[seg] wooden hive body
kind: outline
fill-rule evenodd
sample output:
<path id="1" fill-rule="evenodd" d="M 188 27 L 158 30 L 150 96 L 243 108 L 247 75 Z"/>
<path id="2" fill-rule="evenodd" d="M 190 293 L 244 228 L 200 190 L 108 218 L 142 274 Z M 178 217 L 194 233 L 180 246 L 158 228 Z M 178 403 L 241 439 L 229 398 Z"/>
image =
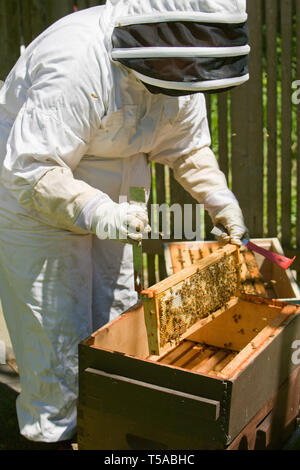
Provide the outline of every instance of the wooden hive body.
<path id="1" fill-rule="evenodd" d="M 185 449 L 225 449 L 238 448 L 244 432 L 251 429 L 251 442 L 263 423 L 264 427 L 272 414 L 272 446 L 281 441 L 287 428 L 294 425 L 299 410 L 300 376 L 300 365 L 293 358 L 295 343 L 300 337 L 300 306 L 244 294 L 235 295 L 235 288 L 221 307 L 189 324 L 176 340 L 167 343 L 161 347 L 158 334 L 159 308 L 154 310 L 155 323 L 151 318 L 151 323 L 160 353 L 153 355 L 149 341 L 149 326 L 144 322 L 148 317 L 147 302 L 154 302 L 153 307 L 159 306 L 158 301 L 159 296 L 192 276 L 201 273 L 193 268 L 180 277 L 167 280 L 144 293 L 147 299 L 132 308 L 117 319 L 101 328 L 79 345 L 80 375 L 79 380 L 78 431 L 79 450 L 101 449 L 134 450 Z M 237 250 L 228 246 L 220 258 L 214 257 L 215 264 L 225 256 L 237 257 Z M 255 443 L 249 443 L 249 448 L 254 448 Z"/>

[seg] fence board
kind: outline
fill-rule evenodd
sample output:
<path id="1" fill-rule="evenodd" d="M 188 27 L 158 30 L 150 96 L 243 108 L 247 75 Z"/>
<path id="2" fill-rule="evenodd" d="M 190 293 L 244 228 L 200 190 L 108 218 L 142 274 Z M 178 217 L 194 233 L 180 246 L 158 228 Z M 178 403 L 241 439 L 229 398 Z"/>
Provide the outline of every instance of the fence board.
<path id="1" fill-rule="evenodd" d="M 281 78 L 282 94 L 282 123 L 281 140 L 282 144 L 281 153 L 281 221 L 282 241 L 283 245 L 288 246 L 291 239 L 291 161 L 291 149 L 292 143 L 291 139 L 292 125 L 292 105 L 291 101 L 292 79 L 292 0 L 281 0 L 280 4 L 281 8 L 281 35 L 282 41 L 281 62 L 282 74 Z"/>
<path id="2" fill-rule="evenodd" d="M 267 164 L 267 237 L 277 237 L 277 110 L 277 67 L 278 63 L 277 56 L 277 30 L 278 8 L 278 4 L 277 0 L 266 0 L 265 4 L 266 32 L 266 42 L 267 64 L 266 68 L 267 76 L 267 155 L 268 153 Z"/>
<path id="3" fill-rule="evenodd" d="M 165 167 L 159 164 L 155 164 L 156 174 L 156 192 L 157 204 L 167 203 L 166 202 L 165 178 Z M 163 280 L 166 276 L 166 272 L 164 256 L 160 255 L 158 255 L 158 268 L 159 274 L 158 278 Z M 162 231 L 162 227 L 160 225 L 159 230 Z"/>
<path id="4" fill-rule="evenodd" d="M 185 212 L 184 205 L 192 205 L 192 219 L 191 228 L 195 233 L 196 229 L 196 209 L 197 201 L 186 191 L 183 188 L 175 179 L 172 169 L 170 172 L 170 187 L 171 205 L 176 204 L 180 204 L 182 207 L 182 238 L 186 240 L 185 235 L 184 226 L 185 228 L 184 220 L 184 216 Z M 174 217 L 171 213 L 171 234 L 174 238 L 175 231 L 174 222 Z"/>
<path id="5" fill-rule="evenodd" d="M 45 0 L 46 6 L 46 11 L 47 25 L 49 26 L 61 18 L 73 12 L 74 12 L 74 4 L 73 0 Z"/>
<path id="6" fill-rule="evenodd" d="M 296 71 L 297 79 L 300 80 L 300 0 L 296 0 L 296 40 L 297 46 L 296 55 L 297 69 Z M 297 184 L 300 188 L 300 103 L 297 106 L 297 165 Z M 297 195 L 297 207 L 296 238 L 297 248 L 300 249 L 300 191 L 298 188 Z"/>
<path id="7" fill-rule="evenodd" d="M 46 4 L 45 0 L 21 0 L 22 12 L 22 24 L 24 39 L 25 46 L 27 46 L 38 36 L 46 29 L 47 25 L 46 8 Z"/>
<path id="8" fill-rule="evenodd" d="M 234 90 L 231 95 L 232 147 L 232 181 L 233 191 L 237 197 L 244 213 L 251 237 L 260 237 L 263 232 L 263 116 L 262 93 L 262 6 L 261 0 L 252 0 L 248 3 L 251 52 L 249 67 L 250 79 L 247 84 Z"/>
<path id="9" fill-rule="evenodd" d="M 155 254 L 146 254 L 147 262 L 147 275 L 145 276 L 147 279 L 147 287 L 154 285 L 157 281 L 156 277 L 155 258 Z M 151 213 L 151 206 L 154 202 L 153 193 L 153 185 L 151 188 L 149 200 L 148 205 L 148 211 L 150 215 Z M 155 168 L 152 168 L 152 172 L 154 172 L 154 179 L 155 177 Z M 151 219 L 150 222 L 151 224 Z"/>
<path id="10" fill-rule="evenodd" d="M 249 101 L 249 129 L 248 137 L 249 147 L 248 151 L 251 162 L 250 165 L 252 171 L 250 180 L 248 175 L 248 187 L 251 192 L 251 196 L 248 200 L 248 207 L 250 204 L 251 224 L 252 236 L 255 237 L 263 234 L 263 172 L 264 168 L 263 153 L 263 109 L 262 86 L 262 68 L 263 48 L 262 33 L 263 29 L 262 14 L 262 2 L 259 0 L 252 0 L 248 3 L 249 15 L 249 25 L 250 43 L 252 47 L 252 59 L 249 64 L 249 70 L 251 77 Z"/>
<path id="11" fill-rule="evenodd" d="M 228 182 L 229 172 L 228 145 L 228 93 L 222 93 L 218 95 L 218 140 L 219 144 L 218 153 L 218 160 L 220 168 L 225 175 Z"/>
<path id="12" fill-rule="evenodd" d="M 4 81 L 12 68 L 18 59 L 20 54 L 20 48 L 19 9 L 18 0 L 0 0 L 0 45 L 1 43 L 0 52 L 0 79 Z"/>
<path id="13" fill-rule="evenodd" d="M 102 5 L 106 3 L 105 0 L 76 0 L 78 1 L 74 3 L 78 6 L 79 9 L 83 9 L 88 8 L 99 5 Z"/>

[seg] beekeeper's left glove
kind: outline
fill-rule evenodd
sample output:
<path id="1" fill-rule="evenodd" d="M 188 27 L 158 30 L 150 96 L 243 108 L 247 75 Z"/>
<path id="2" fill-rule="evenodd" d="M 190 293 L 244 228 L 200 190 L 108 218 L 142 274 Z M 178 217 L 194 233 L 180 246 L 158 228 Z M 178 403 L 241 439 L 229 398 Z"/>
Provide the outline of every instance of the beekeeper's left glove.
<path id="1" fill-rule="evenodd" d="M 217 194 L 217 193 L 208 198 L 205 205 L 215 226 L 220 225 L 228 232 L 223 234 L 218 237 L 220 243 L 231 243 L 240 246 L 242 245 L 242 240 L 244 237 L 249 238 L 248 230 L 245 224 L 243 214 L 238 202 L 233 200 L 226 204 L 226 199 L 234 198 L 233 194 L 229 190 L 225 190 Z M 224 201 L 226 205 L 221 206 L 216 203 L 215 207 L 212 203 L 218 196 L 222 198 L 223 195 Z"/>
<path id="2" fill-rule="evenodd" d="M 218 163 L 214 154 L 209 147 L 205 147 L 178 158 L 174 163 L 173 167 L 175 179 L 200 203 L 204 205 L 210 216 L 214 224 L 221 224 L 228 233 L 223 235 L 219 240 L 226 243 L 230 242 L 234 244 L 241 245 L 241 239 L 246 235 L 248 231 L 244 221 L 243 215 L 238 202 L 233 193 L 229 190 L 225 176 L 219 167 Z"/>

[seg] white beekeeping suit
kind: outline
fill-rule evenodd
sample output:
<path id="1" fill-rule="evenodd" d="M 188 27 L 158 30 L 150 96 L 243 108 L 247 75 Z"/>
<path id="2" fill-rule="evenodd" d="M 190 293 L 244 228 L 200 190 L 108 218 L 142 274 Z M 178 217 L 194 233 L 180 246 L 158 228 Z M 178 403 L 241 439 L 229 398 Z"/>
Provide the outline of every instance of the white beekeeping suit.
<path id="1" fill-rule="evenodd" d="M 247 62 L 248 54 L 245 5 L 243 1 L 177 0 L 123 0 L 69 15 L 50 27 L 28 47 L 9 75 L 0 93 L 0 292 L 5 316 L 19 367 L 22 391 L 16 403 L 21 434 L 35 441 L 54 442 L 70 439 L 76 428 L 77 370 L 77 345 L 93 331 L 120 314 L 135 303 L 131 246 L 104 238 L 107 233 L 135 238 L 137 224 L 141 234 L 149 230 L 144 209 L 119 201 L 129 197 L 130 186 L 143 186 L 150 190 L 150 161 L 170 165 L 180 183 L 200 202 L 205 204 L 215 222 L 223 223 L 232 241 L 238 243 L 246 230 L 241 211 L 211 151 L 204 96 L 201 91 L 220 90 L 244 83 L 248 79 Z"/>

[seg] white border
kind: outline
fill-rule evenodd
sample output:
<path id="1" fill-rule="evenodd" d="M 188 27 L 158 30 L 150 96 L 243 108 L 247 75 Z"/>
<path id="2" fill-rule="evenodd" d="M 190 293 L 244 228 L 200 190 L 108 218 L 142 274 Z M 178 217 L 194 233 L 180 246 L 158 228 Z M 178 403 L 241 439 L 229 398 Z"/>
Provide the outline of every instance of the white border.
<path id="1" fill-rule="evenodd" d="M 205 58 L 208 57 L 220 58 L 225 57 L 233 57 L 247 55 L 250 53 L 250 48 L 247 44 L 246 46 L 228 47 L 151 47 L 129 48 L 119 48 L 113 49 L 112 54 L 111 52 L 112 59 L 135 58 L 150 58 L 193 57 Z"/>
<path id="2" fill-rule="evenodd" d="M 235 24 L 245 23 L 247 21 L 248 17 L 247 13 L 236 14 L 216 13 L 209 13 L 187 12 L 172 12 L 160 13 L 152 15 L 134 15 L 115 18 L 115 26 L 126 26 L 138 24 L 142 24 L 166 22 L 171 22 L 178 21 L 210 23 L 218 23 L 222 24 L 226 23 Z"/>
<path id="3" fill-rule="evenodd" d="M 209 90 L 228 88 L 232 86 L 237 86 L 242 84 L 249 80 L 249 73 L 241 77 L 236 77 L 229 79 L 212 80 L 208 81 L 192 82 L 180 82 L 166 81 L 152 78 L 139 73 L 134 70 L 132 70 L 136 77 L 142 81 L 148 84 L 161 88 L 180 91 L 191 91 L 198 92 Z"/>

